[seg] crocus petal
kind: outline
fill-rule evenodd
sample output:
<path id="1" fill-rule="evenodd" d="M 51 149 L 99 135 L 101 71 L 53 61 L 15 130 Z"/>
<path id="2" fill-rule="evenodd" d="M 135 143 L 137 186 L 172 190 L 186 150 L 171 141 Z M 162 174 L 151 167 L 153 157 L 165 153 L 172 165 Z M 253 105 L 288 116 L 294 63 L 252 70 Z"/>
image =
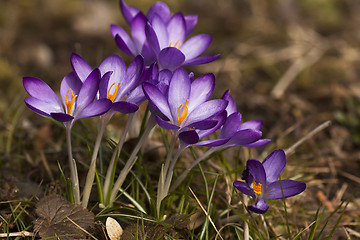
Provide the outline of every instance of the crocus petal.
<path id="1" fill-rule="evenodd" d="M 71 58 L 71 64 L 76 74 L 83 83 L 92 71 L 92 69 L 88 63 L 80 56 L 75 53 L 72 53 Z"/>
<path id="2" fill-rule="evenodd" d="M 99 84 L 99 92 L 100 98 L 107 98 L 107 94 L 109 82 L 111 76 L 113 72 L 111 71 L 107 72 L 102 76 L 102 77 Z"/>
<path id="3" fill-rule="evenodd" d="M 184 53 L 186 60 L 194 59 L 195 58 L 202 54 L 209 46 L 212 40 L 211 36 L 207 34 L 201 34 L 194 36 L 187 40 L 181 47 L 181 51 Z"/>
<path id="4" fill-rule="evenodd" d="M 138 51 L 136 49 L 132 50 L 131 51 L 130 43 L 129 45 L 127 44 L 125 39 L 124 39 L 118 34 L 114 36 L 115 40 L 115 41 L 120 50 L 121 50 L 127 54 L 131 56 L 135 56 Z M 134 47 L 135 49 L 135 46 Z"/>
<path id="5" fill-rule="evenodd" d="M 238 130 L 241 120 L 242 115 L 238 112 L 235 112 L 229 116 L 228 117 L 225 122 L 220 131 L 219 136 L 221 138 L 231 138 Z"/>
<path id="6" fill-rule="evenodd" d="M 199 137 L 197 133 L 195 132 L 197 131 L 192 130 L 190 131 L 185 131 L 180 133 L 179 135 L 179 139 L 187 144 L 194 144 L 198 142 L 199 141 Z"/>
<path id="7" fill-rule="evenodd" d="M 147 14 L 147 17 L 150 22 L 153 22 L 153 19 L 155 16 L 156 15 L 160 16 L 162 21 L 166 23 L 170 20 L 171 14 L 169 7 L 164 3 L 159 1 L 158 1 L 151 6 Z"/>
<path id="8" fill-rule="evenodd" d="M 169 123 L 158 116 L 154 116 L 156 117 L 156 121 L 159 126 L 166 129 L 176 129 L 176 130 L 180 128 L 176 125 Z"/>
<path id="9" fill-rule="evenodd" d="M 248 144 L 244 144 L 242 145 L 243 147 L 254 148 L 262 147 L 266 145 L 272 141 L 269 139 L 260 139 L 252 143 Z"/>
<path id="10" fill-rule="evenodd" d="M 107 99 L 103 98 L 105 99 L 100 99 L 89 104 L 80 112 L 78 116 L 76 116 L 76 119 L 79 119 L 88 117 L 92 117 L 101 115 L 105 113 L 110 109 L 112 104 L 111 100 Z"/>
<path id="11" fill-rule="evenodd" d="M 260 138 L 262 134 L 260 131 L 251 129 L 244 129 L 246 130 L 241 130 L 235 133 L 234 134 L 228 144 L 231 145 L 243 146 L 244 145 L 249 144 L 256 141 Z"/>
<path id="12" fill-rule="evenodd" d="M 113 83 L 118 84 L 118 83 L 123 84 L 126 68 L 125 64 L 121 57 L 117 55 L 114 54 L 109 56 L 100 64 L 99 69 L 102 77 L 105 73 L 110 72 L 112 72 L 111 76 L 109 81 L 107 91 L 110 87 Z"/>
<path id="13" fill-rule="evenodd" d="M 225 144 L 230 140 L 228 139 L 212 139 L 214 140 L 209 140 L 201 141 L 195 144 L 197 146 L 213 147 L 220 146 Z"/>
<path id="14" fill-rule="evenodd" d="M 188 59 L 184 61 L 183 65 L 199 65 L 209 63 L 218 59 L 220 55 L 218 54 L 216 55 L 209 55 L 201 57 L 200 57 L 193 59 Z"/>
<path id="15" fill-rule="evenodd" d="M 143 57 L 145 62 L 146 66 L 148 66 L 152 64 L 157 61 L 157 55 L 154 51 L 147 40 L 146 42 L 145 40 L 144 44 L 141 49 L 139 54 Z"/>
<path id="16" fill-rule="evenodd" d="M 212 119 L 217 121 L 217 125 L 210 129 L 204 130 L 202 130 L 198 131 L 199 138 L 201 139 L 211 134 L 220 128 L 224 123 L 227 117 L 226 115 L 226 111 L 222 111 L 222 112 L 214 117 L 214 118 Z M 228 140 L 231 138 L 227 138 Z"/>
<path id="17" fill-rule="evenodd" d="M 260 161 L 255 160 L 251 159 L 247 161 L 247 169 L 249 169 L 250 174 L 251 174 L 257 183 L 261 183 L 263 186 L 263 188 L 266 188 L 266 174 L 263 166 Z"/>
<path id="18" fill-rule="evenodd" d="M 141 11 L 136 8 L 132 6 L 128 6 L 124 1 L 125 0 L 121 0 L 120 3 L 120 8 L 125 19 L 129 25 L 131 25 L 133 18 Z"/>
<path id="19" fill-rule="evenodd" d="M 77 104 L 73 114 L 77 119 L 77 115 L 88 105 L 93 101 L 97 93 L 99 85 L 100 79 L 100 72 L 97 68 L 93 70 L 93 71 L 88 77 L 81 88 L 77 98 L 76 100 L 76 104 Z"/>
<path id="20" fill-rule="evenodd" d="M 116 39 L 117 34 L 118 36 L 121 40 L 118 44 L 119 48 L 129 55 L 131 55 L 135 56 L 136 52 L 136 49 L 134 43 L 126 31 L 121 27 L 117 25 L 112 24 L 110 27 L 110 30 L 114 39 Z"/>
<path id="21" fill-rule="evenodd" d="M 149 23 L 146 25 L 150 25 L 156 36 L 156 40 L 158 41 L 159 48 L 160 46 L 159 50 L 154 49 L 156 53 L 160 52 L 160 49 L 162 49 L 169 46 L 168 32 L 167 31 L 166 25 L 159 15 L 155 14 L 152 21 L 151 20 L 151 24 Z M 149 40 L 150 36 L 147 34 Z"/>
<path id="22" fill-rule="evenodd" d="M 256 204 L 248 206 L 248 210 L 249 210 L 256 213 L 261 214 L 263 214 L 268 210 L 269 206 L 263 199 L 260 199 Z"/>
<path id="23" fill-rule="evenodd" d="M 198 16 L 196 15 L 186 15 L 188 16 L 184 16 L 186 28 L 186 37 L 189 36 L 194 29 L 198 21 Z"/>
<path id="24" fill-rule="evenodd" d="M 145 95 L 150 102 L 156 106 L 159 111 L 167 117 L 167 118 L 172 119 L 172 117 L 169 106 L 167 100 L 159 89 L 153 85 L 145 82 L 144 84 L 143 82 L 143 88 Z"/>
<path id="25" fill-rule="evenodd" d="M 167 26 L 168 36 L 169 36 L 169 40 L 174 42 L 174 44 L 178 41 L 179 41 L 181 45 L 184 42 L 186 31 L 185 21 L 183 16 L 181 13 L 177 13 L 173 15 L 173 16 L 170 20 Z"/>
<path id="26" fill-rule="evenodd" d="M 246 129 L 253 129 L 260 130 L 263 124 L 264 123 L 260 120 L 253 120 L 245 122 L 241 124 L 240 123 L 239 130 Z"/>
<path id="27" fill-rule="evenodd" d="M 192 111 L 194 107 L 199 105 L 203 103 L 209 99 L 214 89 L 215 85 L 215 76 L 211 73 L 209 73 L 201 76 L 191 83 L 191 90 L 190 94 L 188 107 L 190 112 Z"/>
<path id="28" fill-rule="evenodd" d="M 135 104 L 125 101 L 121 101 L 119 102 L 114 102 L 112 105 L 111 109 L 115 111 L 120 112 L 124 114 L 126 114 L 133 113 L 137 111 L 139 107 Z"/>
<path id="29" fill-rule="evenodd" d="M 195 122 L 185 127 L 192 128 L 200 130 L 204 130 L 212 128 L 217 125 L 218 121 L 209 119 L 205 119 L 207 120 L 198 121 L 200 122 Z"/>
<path id="30" fill-rule="evenodd" d="M 278 149 L 269 154 L 262 163 L 264 167 L 266 174 L 267 182 L 270 183 L 274 182 L 279 178 L 285 167 L 286 163 L 286 158 L 285 153 L 282 149 Z"/>
<path id="31" fill-rule="evenodd" d="M 246 195 L 250 196 L 254 198 L 256 198 L 256 196 L 252 190 L 250 190 L 249 185 L 246 183 L 242 181 L 234 181 L 233 186 L 241 192 Z"/>
<path id="32" fill-rule="evenodd" d="M 37 78 L 31 77 L 24 77 L 23 79 L 23 83 L 24 87 L 26 90 L 31 96 L 49 103 L 50 104 L 58 107 L 61 108 L 61 103 L 58 97 L 55 93 L 46 83 L 41 80 Z"/>
<path id="33" fill-rule="evenodd" d="M 71 100 L 72 94 L 72 92 L 74 95 L 78 95 L 82 86 L 83 86 L 83 82 L 78 78 L 75 72 L 70 72 L 72 73 L 67 74 L 63 79 L 60 86 L 60 93 L 63 104 L 66 106 L 65 102 L 66 100 L 66 95 L 68 95 L 68 100 Z M 68 90 L 72 89 L 71 90 L 71 91 Z"/>
<path id="34" fill-rule="evenodd" d="M 135 88 L 139 83 L 140 77 L 144 69 L 144 60 L 142 56 L 138 55 L 134 59 L 130 64 L 127 70 L 126 71 L 126 75 L 124 81 L 120 87 L 119 91 L 115 99 L 117 101 L 118 101 L 124 98 L 126 94 L 127 94 Z"/>
<path id="35" fill-rule="evenodd" d="M 68 114 L 64 113 L 51 113 L 51 117 L 56 120 L 62 122 L 66 122 L 70 121 L 74 119 L 74 117 Z"/>
<path id="36" fill-rule="evenodd" d="M 63 111 L 62 107 L 60 107 L 57 105 L 52 105 L 47 102 L 44 101 L 34 97 L 26 97 L 25 100 L 24 99 L 26 105 L 32 110 L 39 114 L 50 117 L 50 114 L 53 112 L 61 112 Z"/>
<path id="37" fill-rule="evenodd" d="M 228 105 L 226 109 L 228 116 L 229 116 L 235 112 L 237 111 L 237 107 L 235 102 L 233 98 L 232 97 L 231 95 L 230 97 L 230 90 L 226 90 L 222 97 L 222 99 L 223 99 L 228 101 Z"/>
<path id="38" fill-rule="evenodd" d="M 145 27 L 147 20 L 146 18 L 140 11 L 134 18 L 131 24 L 131 33 L 135 43 L 136 49 L 140 50 L 143 48 L 144 42 L 146 41 L 145 28 Z"/>
<path id="39" fill-rule="evenodd" d="M 223 111 L 226 107 L 227 105 L 227 101 L 220 99 L 214 99 L 201 104 L 197 107 L 188 115 L 186 119 L 181 125 L 186 126 L 194 122 L 197 122 L 202 120 L 211 118 Z"/>
<path id="40" fill-rule="evenodd" d="M 148 21 L 145 27 L 145 32 L 147 39 L 148 42 L 150 46 L 151 46 L 155 53 L 159 53 L 160 51 L 160 46 L 159 41 L 157 35 L 155 31 L 149 22 Z"/>
<path id="41" fill-rule="evenodd" d="M 299 194 L 305 190 L 306 186 L 307 185 L 303 182 L 299 181 L 295 181 L 288 179 L 284 179 L 286 180 L 281 180 L 281 186 L 280 184 L 280 180 L 272 183 L 268 185 L 266 191 L 263 196 L 266 199 L 273 200 L 278 199 L 282 199 L 284 194 L 285 199 L 286 198 Z"/>
<path id="42" fill-rule="evenodd" d="M 182 65 L 185 59 L 185 55 L 178 49 L 174 47 L 166 47 L 160 51 L 158 58 L 158 61 L 160 65 L 163 69 L 166 69 L 173 70 Z"/>
<path id="43" fill-rule="evenodd" d="M 126 100 L 128 102 L 138 105 L 145 101 L 146 99 L 146 97 L 143 91 L 142 85 L 139 85 L 128 94 L 130 95 L 127 95 Z"/>
<path id="44" fill-rule="evenodd" d="M 170 82 L 168 93 L 168 101 L 171 111 L 173 118 L 173 119 L 177 119 L 177 112 L 180 106 L 180 105 L 184 105 L 187 99 L 189 98 L 190 92 L 191 83 L 187 73 L 185 69 L 179 68 L 173 74 L 172 78 Z"/>

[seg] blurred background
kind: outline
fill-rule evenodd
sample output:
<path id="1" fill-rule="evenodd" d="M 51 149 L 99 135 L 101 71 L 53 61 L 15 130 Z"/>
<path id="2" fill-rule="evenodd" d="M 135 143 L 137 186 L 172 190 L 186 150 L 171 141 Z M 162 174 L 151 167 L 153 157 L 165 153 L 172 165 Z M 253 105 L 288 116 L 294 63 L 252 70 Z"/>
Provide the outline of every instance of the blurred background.
<path id="1" fill-rule="evenodd" d="M 339 236 L 349 233 L 355 236 L 360 227 L 355 220 L 359 215 L 360 193 L 360 48 L 360 0 L 275 0 L 271 1 L 259 0 L 164 0 L 173 13 L 181 11 L 186 15 L 196 14 L 200 17 L 193 34 L 206 33 L 213 35 L 213 41 L 206 54 L 221 54 L 220 59 L 210 64 L 185 68 L 199 76 L 210 71 L 216 75 L 216 86 L 214 97 L 220 98 L 225 90 L 230 89 L 244 120 L 258 119 L 264 121 L 263 133 L 265 138 L 270 138 L 274 141 L 263 151 L 268 152 L 277 148 L 288 148 L 321 124 L 330 120 L 331 125 L 306 141 L 288 156 L 288 169 L 291 174 L 299 174 L 308 183 L 308 189 L 304 194 L 303 204 L 309 204 L 309 209 L 316 210 L 320 203 L 326 203 L 329 208 L 335 208 L 342 200 L 352 197 L 348 212 L 341 224 L 345 229 Z M 117 0 L 0 0 L 0 138 L 2 199 L 8 197 L 12 182 L 18 182 L 18 189 L 26 183 L 36 186 L 43 179 L 51 180 L 52 174 L 58 171 L 57 160 L 65 164 L 66 155 L 63 129 L 26 108 L 23 100 L 27 95 L 22 85 L 22 76 L 31 76 L 41 78 L 54 89 L 59 89 L 62 78 L 71 71 L 70 58 L 72 52 L 79 54 L 93 67 L 98 66 L 109 54 L 118 53 L 128 64 L 131 59 L 117 48 L 109 29 L 110 24 L 116 24 L 129 29 L 121 14 Z M 127 0 L 126 4 L 135 6 L 144 12 L 156 1 L 142 0 Z M 76 128 L 94 135 L 97 126 L 86 121 Z M 122 118 L 113 120 L 107 136 L 112 136 L 112 131 L 121 128 Z M 79 154 L 87 149 L 77 149 Z"/>

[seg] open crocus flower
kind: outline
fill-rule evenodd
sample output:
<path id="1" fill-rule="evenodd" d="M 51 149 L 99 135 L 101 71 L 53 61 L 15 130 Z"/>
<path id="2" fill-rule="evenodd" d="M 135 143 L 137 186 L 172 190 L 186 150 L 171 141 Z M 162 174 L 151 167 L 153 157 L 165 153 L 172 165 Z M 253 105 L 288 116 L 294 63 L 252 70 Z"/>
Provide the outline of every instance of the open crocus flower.
<path id="1" fill-rule="evenodd" d="M 119 48 L 126 53 L 132 56 L 139 54 L 144 57 L 146 65 L 150 65 L 154 62 L 158 62 L 161 69 L 168 69 L 173 70 L 182 65 L 195 65 L 208 63 L 217 59 L 219 55 L 198 57 L 209 47 L 212 39 L 210 35 L 205 34 L 201 34 L 194 36 L 186 41 L 185 40 L 194 28 L 197 22 L 197 16 L 193 15 L 183 16 L 182 13 L 177 13 L 172 16 L 167 5 L 159 1 L 153 5 L 146 16 L 136 8 L 127 6 L 122 0 L 120 3 L 121 9 L 125 18 L 131 27 L 131 31 L 132 39 L 120 26 L 114 25 L 111 26 L 111 32 Z"/>
<path id="2" fill-rule="evenodd" d="M 267 144 L 272 140 L 268 139 L 260 139 L 263 133 L 259 130 L 262 128 L 262 121 L 258 120 L 253 120 L 242 123 L 241 122 L 242 115 L 238 112 L 236 112 L 236 104 L 232 97 L 229 94 L 229 90 L 227 90 L 221 98 L 229 102 L 225 110 L 225 112 L 221 113 L 217 118 L 221 119 L 222 124 L 210 129 L 198 131 L 199 139 L 206 137 L 220 128 L 219 135 L 217 139 L 212 139 L 199 142 L 195 144 L 199 146 L 204 146 L 213 147 L 220 146 L 223 148 L 234 146 L 252 147 L 254 148 L 263 146 Z"/>
<path id="3" fill-rule="evenodd" d="M 227 105 L 227 101 L 222 99 L 209 100 L 214 88 L 215 82 L 215 78 L 213 74 L 206 74 L 196 79 L 192 83 L 190 77 L 184 69 L 179 68 L 172 75 L 167 93 L 164 93 L 155 86 L 149 83 L 143 83 L 144 92 L 147 98 L 157 109 L 160 113 L 156 118 L 157 123 L 163 128 L 170 129 L 177 131 L 181 140 L 190 144 L 195 143 L 200 139 L 195 129 L 208 129 L 214 127 L 218 121 L 211 119 L 217 115 L 225 109 Z"/>
<path id="4" fill-rule="evenodd" d="M 99 99 L 108 99 L 112 102 L 111 107 L 112 112 L 132 113 L 138 110 L 137 104 L 129 101 L 126 99 L 128 94 L 139 85 L 141 76 L 144 69 L 144 64 L 142 56 L 137 56 L 129 66 L 127 70 L 125 63 L 119 56 L 114 54 L 108 57 L 100 64 L 99 68 L 101 76 L 101 80 L 99 86 Z M 86 61 L 74 52 L 71 57 L 71 63 L 76 74 L 83 81 L 92 71 L 92 69 Z"/>
<path id="5" fill-rule="evenodd" d="M 232 184 L 241 192 L 252 197 L 256 202 L 254 205 L 248 206 L 248 210 L 261 214 L 265 213 L 270 206 L 263 199 L 272 200 L 286 198 L 299 194 L 305 190 L 306 186 L 304 182 L 287 179 L 281 180 L 277 180 L 280 176 L 284 169 L 286 164 L 286 157 L 283 150 L 279 149 L 268 155 L 262 163 L 259 161 L 251 159 L 247 161 L 247 166 L 242 175 L 242 179 L 246 181 L 236 181 Z"/>
<path id="6" fill-rule="evenodd" d="M 31 96 L 25 98 L 25 102 L 28 107 L 39 114 L 53 118 L 58 121 L 70 123 L 70 127 L 78 119 L 88 117 L 98 116 L 108 111 L 111 105 L 111 100 L 105 99 L 94 101 L 98 88 L 100 80 L 100 71 L 95 68 L 87 77 L 83 84 L 74 72 L 70 73 L 62 80 L 60 93 L 62 101 L 61 101 L 52 89 L 44 82 L 38 78 L 30 77 L 23 77 L 23 83 L 24 87 Z"/>

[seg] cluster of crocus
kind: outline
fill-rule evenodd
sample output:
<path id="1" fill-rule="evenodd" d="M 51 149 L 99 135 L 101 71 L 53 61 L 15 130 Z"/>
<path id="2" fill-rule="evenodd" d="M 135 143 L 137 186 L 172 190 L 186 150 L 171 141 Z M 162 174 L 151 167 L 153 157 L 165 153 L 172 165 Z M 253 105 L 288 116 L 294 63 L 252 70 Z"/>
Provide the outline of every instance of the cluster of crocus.
<path id="1" fill-rule="evenodd" d="M 200 56 L 211 44 L 211 35 L 201 34 L 188 38 L 195 27 L 198 19 L 196 15 L 184 16 L 181 12 L 172 15 L 167 5 L 158 1 L 151 7 L 146 15 L 136 8 L 128 5 L 122 0 L 120 0 L 120 7 L 125 19 L 131 28 L 131 37 L 121 26 L 111 25 L 110 29 L 117 45 L 122 51 L 134 58 L 127 68 L 120 56 L 109 55 L 95 70 L 80 56 L 74 53 L 70 56 L 72 71 L 62 81 L 60 91 L 61 101 L 48 85 L 39 79 L 31 77 L 24 77 L 24 87 L 31 96 L 25 99 L 26 105 L 39 114 L 53 118 L 64 123 L 67 130 L 67 138 L 75 202 L 87 206 L 95 175 L 97 155 L 105 128 L 112 116 L 117 112 L 128 115 L 128 121 L 109 164 L 103 187 L 104 191 L 101 204 L 108 206 L 112 205 L 127 175 L 137 159 L 137 155 L 152 129 L 156 124 L 165 129 L 171 130 L 172 138 L 168 154 L 160 174 L 156 207 L 159 214 L 161 202 L 168 194 L 175 165 L 181 153 L 190 146 L 202 146 L 211 148 L 205 154 L 197 159 L 177 180 L 173 189 L 182 181 L 193 167 L 214 152 L 224 148 L 239 146 L 255 148 L 265 146 L 271 140 L 262 138 L 262 121 L 255 120 L 242 123 L 242 115 L 237 111 L 235 101 L 230 95 L 230 89 L 219 99 L 211 99 L 215 86 L 215 77 L 211 72 L 195 79 L 194 73 L 189 73 L 180 66 L 204 64 L 216 60 L 220 55 Z M 270 155 L 262 164 L 255 160 L 249 160 L 244 176 L 245 183 L 236 181 L 234 184 L 240 191 L 253 197 L 258 202 L 248 209 L 261 213 L 267 211 L 267 203 L 262 199 L 273 199 L 292 196 L 301 192 L 305 187 L 304 183 L 288 180 L 276 181 L 285 166 L 285 159 L 279 151 Z M 98 132 L 81 202 L 76 169 L 76 163 L 72 156 L 70 133 L 74 122 L 80 118 L 100 116 Z M 136 111 L 144 100 L 148 100 L 149 109 L 151 113 L 145 130 L 115 182 L 114 176 L 117 159 Z M 209 137 L 218 130 L 218 137 L 213 139 Z M 279 183 L 283 185 L 281 197 L 279 193 Z"/>

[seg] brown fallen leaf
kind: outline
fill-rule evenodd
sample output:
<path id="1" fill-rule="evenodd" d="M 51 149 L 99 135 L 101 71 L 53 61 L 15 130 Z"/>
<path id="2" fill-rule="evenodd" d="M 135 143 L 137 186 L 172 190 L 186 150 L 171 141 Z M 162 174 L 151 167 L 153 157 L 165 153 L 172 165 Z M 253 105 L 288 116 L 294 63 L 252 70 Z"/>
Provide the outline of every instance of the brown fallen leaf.
<path id="1" fill-rule="evenodd" d="M 56 237 L 56 239 L 66 240 L 77 239 L 84 239 L 88 236 L 87 231 L 94 223 L 94 214 L 90 212 L 86 209 L 79 205 L 71 204 L 64 199 L 58 195 L 53 195 L 42 198 L 37 204 L 36 207 L 36 212 L 39 218 L 34 221 L 34 231 L 39 233 L 42 238 Z"/>

